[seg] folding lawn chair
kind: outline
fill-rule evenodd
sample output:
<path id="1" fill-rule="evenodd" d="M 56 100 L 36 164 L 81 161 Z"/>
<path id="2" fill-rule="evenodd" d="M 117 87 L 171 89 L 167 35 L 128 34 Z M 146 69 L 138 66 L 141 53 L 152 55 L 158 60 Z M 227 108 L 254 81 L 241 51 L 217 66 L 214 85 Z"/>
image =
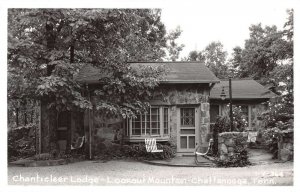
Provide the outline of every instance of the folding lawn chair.
<path id="1" fill-rule="evenodd" d="M 157 147 L 156 142 L 156 138 L 145 138 L 145 143 L 146 151 L 149 152 L 155 153 L 156 152 L 163 152 L 163 150 L 158 150 Z"/>

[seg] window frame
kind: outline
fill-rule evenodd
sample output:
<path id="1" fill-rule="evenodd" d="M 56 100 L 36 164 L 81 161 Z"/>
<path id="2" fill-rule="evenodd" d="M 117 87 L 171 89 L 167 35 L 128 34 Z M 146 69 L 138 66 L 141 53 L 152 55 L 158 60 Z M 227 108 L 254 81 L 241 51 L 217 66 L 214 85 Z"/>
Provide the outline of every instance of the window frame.
<path id="1" fill-rule="evenodd" d="M 131 139 L 131 138 L 140 139 L 148 137 L 161 137 L 161 138 L 165 137 L 169 137 L 170 133 L 170 107 L 168 106 L 151 106 L 149 110 L 149 114 L 145 113 L 141 115 L 139 115 L 140 120 L 137 122 L 141 122 L 140 129 L 140 134 L 133 134 L 133 131 L 132 126 L 134 122 L 133 118 L 126 119 L 124 122 L 125 132 L 125 136 Z M 152 123 L 155 123 L 151 120 L 152 118 L 152 114 L 151 109 L 156 109 L 154 108 L 158 109 L 158 121 L 154 122 L 159 122 L 158 133 L 159 134 L 154 133 L 153 135 L 152 131 Z M 164 111 L 166 108 L 167 110 L 167 121 L 164 120 L 165 116 Z M 147 123 L 149 123 L 150 129 L 149 133 L 147 133 Z M 167 133 L 165 133 L 165 128 L 164 123 L 167 122 Z M 150 117 L 150 121 L 148 121 L 147 117 Z M 143 126 L 142 123 L 146 123 Z M 145 117 L 143 119 L 142 115 L 143 116 Z"/>
<path id="2" fill-rule="evenodd" d="M 180 108 L 180 127 L 189 129 L 191 127 L 195 127 L 196 125 L 196 110 L 195 108 L 187 107 L 184 107 Z M 189 125 L 187 124 L 183 124 L 184 120 L 183 122 L 184 115 L 183 117 L 184 110 L 187 110 L 185 109 L 191 110 L 193 114 L 192 119 L 193 117 L 193 124 Z"/>

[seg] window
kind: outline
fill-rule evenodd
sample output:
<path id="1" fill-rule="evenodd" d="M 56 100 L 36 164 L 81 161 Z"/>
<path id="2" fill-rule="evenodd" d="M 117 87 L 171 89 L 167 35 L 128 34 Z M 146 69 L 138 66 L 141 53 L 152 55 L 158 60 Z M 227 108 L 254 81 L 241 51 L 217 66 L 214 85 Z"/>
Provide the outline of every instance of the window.
<path id="1" fill-rule="evenodd" d="M 165 135 L 169 134 L 169 111 L 168 113 L 169 108 L 165 107 L 152 107 L 144 114 L 137 115 L 137 118 L 127 119 L 125 123 L 125 131 L 127 136 L 129 136 L 130 131 L 129 131 L 131 128 L 131 135 L 134 136 L 141 136 L 150 135 L 154 136 Z"/>
<path id="2" fill-rule="evenodd" d="M 247 121 L 249 120 L 247 119 L 249 115 L 248 110 L 248 105 L 242 105 L 241 108 L 242 114 L 245 116 Z"/>
<path id="3" fill-rule="evenodd" d="M 219 115 L 219 105 L 210 105 L 210 123 L 215 123 L 217 118 Z"/>
<path id="4" fill-rule="evenodd" d="M 181 126 L 184 127 L 191 127 L 195 126 L 195 109 L 193 108 L 181 108 L 180 112 L 181 114 Z"/>

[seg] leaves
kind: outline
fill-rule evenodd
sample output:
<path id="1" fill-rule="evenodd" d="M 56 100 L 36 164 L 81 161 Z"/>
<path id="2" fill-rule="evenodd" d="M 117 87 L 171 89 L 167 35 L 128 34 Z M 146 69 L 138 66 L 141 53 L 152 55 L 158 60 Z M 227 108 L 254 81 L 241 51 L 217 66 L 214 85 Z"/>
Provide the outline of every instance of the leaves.
<path id="1" fill-rule="evenodd" d="M 161 11 L 156 9 L 9 9 L 8 18 L 8 94 L 10 99 L 19 98 L 29 98 L 35 100 L 45 98 L 50 101 L 49 106 L 61 110 L 72 110 L 93 109 L 92 102 L 82 95 L 87 90 L 74 79 L 81 67 L 88 63 L 99 69 L 103 73 L 108 73 L 110 77 L 101 79 L 102 85 L 89 90 L 92 97 L 97 96 L 101 102 L 93 106 L 102 113 L 108 113 L 125 116 L 133 116 L 135 112 L 143 110 L 148 104 L 142 101 L 149 98 L 160 77 L 163 73 L 163 69 L 155 68 L 151 69 L 147 67 L 138 72 L 130 68 L 127 62 L 131 60 L 136 61 L 160 61 L 166 54 L 166 42 L 168 38 L 164 25 L 160 19 Z M 172 38 L 174 42 L 181 32 L 177 31 Z"/>

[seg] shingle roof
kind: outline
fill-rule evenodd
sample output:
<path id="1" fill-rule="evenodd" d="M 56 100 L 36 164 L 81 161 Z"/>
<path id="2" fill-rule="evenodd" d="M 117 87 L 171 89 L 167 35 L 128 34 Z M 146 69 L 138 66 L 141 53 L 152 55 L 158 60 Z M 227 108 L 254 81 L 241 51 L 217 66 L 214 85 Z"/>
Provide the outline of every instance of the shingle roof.
<path id="1" fill-rule="evenodd" d="M 165 66 L 167 71 L 166 75 L 161 83 L 216 83 L 220 81 L 203 63 L 195 62 L 137 62 L 135 63 L 129 63 L 133 68 L 138 69 L 142 66 Z M 85 65 L 80 71 L 78 75 L 76 76 L 76 80 L 83 83 L 98 83 L 100 78 L 102 78 L 105 76 L 103 72 L 101 74 L 101 70 L 97 69 L 90 65 Z"/>
<path id="2" fill-rule="evenodd" d="M 273 92 L 267 89 L 263 86 L 254 80 L 252 79 L 240 79 L 238 80 L 232 80 L 232 99 L 256 99 L 271 98 L 276 96 Z M 229 99 L 229 81 L 227 80 L 221 80 L 221 82 L 217 84 L 215 84 L 211 91 L 210 96 L 211 99 L 221 99 L 220 96 L 222 89 L 223 85 L 226 96 L 226 99 Z"/>
<path id="3" fill-rule="evenodd" d="M 161 83 L 215 83 L 219 82 L 219 80 L 203 63 L 195 62 L 138 62 L 134 63 L 130 63 L 133 68 L 138 68 L 143 65 L 151 66 L 155 67 L 156 66 L 165 66 L 167 71 L 167 73 L 164 79 Z"/>
<path id="4" fill-rule="evenodd" d="M 109 77 L 108 73 L 100 70 L 101 69 L 96 68 L 89 64 L 85 64 L 80 70 L 79 73 L 75 76 L 75 80 L 81 83 L 93 84 L 94 83 L 99 83 L 99 79 L 101 79 L 105 77 Z"/>

